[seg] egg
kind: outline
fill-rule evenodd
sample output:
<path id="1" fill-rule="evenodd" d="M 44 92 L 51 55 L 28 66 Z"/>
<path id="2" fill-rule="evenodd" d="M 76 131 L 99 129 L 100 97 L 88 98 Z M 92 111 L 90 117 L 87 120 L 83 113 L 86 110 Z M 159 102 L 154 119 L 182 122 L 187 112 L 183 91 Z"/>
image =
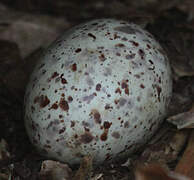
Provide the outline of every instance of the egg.
<path id="1" fill-rule="evenodd" d="M 110 19 L 97 19 L 76 26 L 68 30 L 45 50 L 37 64 L 32 74 L 28 85 L 26 91 L 24 103 L 24 115 L 26 129 L 31 141 L 41 153 L 50 158 L 65 162 L 71 165 L 79 164 L 83 156 L 89 155 L 93 157 L 94 164 L 98 165 L 104 162 L 108 162 L 126 154 L 130 154 L 134 152 L 148 141 L 157 130 L 166 115 L 172 91 L 172 86 L 171 71 L 168 59 L 164 51 L 151 34 L 137 25 L 120 20 Z"/>

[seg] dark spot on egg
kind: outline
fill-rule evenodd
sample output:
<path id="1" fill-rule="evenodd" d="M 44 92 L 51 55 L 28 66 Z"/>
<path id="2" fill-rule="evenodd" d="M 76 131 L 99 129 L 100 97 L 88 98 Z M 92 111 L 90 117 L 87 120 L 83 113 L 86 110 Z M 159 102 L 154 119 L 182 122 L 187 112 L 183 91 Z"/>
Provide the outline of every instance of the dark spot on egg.
<path id="1" fill-rule="evenodd" d="M 40 96 L 36 96 L 34 99 L 34 103 L 36 103 L 34 104 L 39 103 L 39 106 L 42 108 L 46 107 L 50 102 L 50 101 L 47 96 L 42 95 Z"/>
<path id="2" fill-rule="evenodd" d="M 47 81 L 50 82 L 50 81 L 60 75 L 58 74 L 60 73 L 54 72 L 51 76 Z"/>
<path id="3" fill-rule="evenodd" d="M 98 23 L 92 23 L 93 27 L 94 26 L 98 25 Z"/>
<path id="4" fill-rule="evenodd" d="M 103 54 L 102 53 L 99 57 L 99 58 L 101 61 L 105 61 L 106 59 L 105 55 Z"/>
<path id="5" fill-rule="evenodd" d="M 103 132 L 103 134 L 101 134 L 100 138 L 102 141 L 106 141 L 107 140 L 108 132 L 104 131 L 106 132 Z"/>
<path id="6" fill-rule="evenodd" d="M 145 54 L 145 52 L 141 49 L 140 48 L 138 52 L 142 60 L 143 58 L 144 60 Z"/>
<path id="7" fill-rule="evenodd" d="M 157 91 L 159 103 L 161 100 L 160 95 L 162 90 L 160 86 L 157 85 L 155 86 Z"/>
<path id="8" fill-rule="evenodd" d="M 66 129 L 65 125 L 63 128 L 59 130 L 59 134 L 61 134 L 65 132 Z"/>
<path id="9" fill-rule="evenodd" d="M 101 89 L 101 84 L 98 83 L 96 86 L 96 91 L 100 91 Z"/>
<path id="10" fill-rule="evenodd" d="M 129 89 L 128 88 L 129 87 L 125 88 L 125 94 L 129 95 Z"/>
<path id="11" fill-rule="evenodd" d="M 117 131 L 113 132 L 111 135 L 116 139 L 119 139 L 120 137 L 120 136 L 119 132 L 115 132 Z"/>
<path id="12" fill-rule="evenodd" d="M 77 64 L 75 63 L 71 66 L 71 69 L 74 73 L 77 69 Z"/>
<path id="13" fill-rule="evenodd" d="M 69 110 L 69 106 L 67 101 L 63 98 L 61 98 L 60 101 L 59 105 L 62 110 L 67 111 Z"/>
<path id="14" fill-rule="evenodd" d="M 106 155 L 106 159 L 105 160 L 107 161 L 111 159 L 111 156 L 108 152 Z"/>
<path id="15" fill-rule="evenodd" d="M 150 49 L 151 49 L 151 46 L 148 44 L 146 44 L 147 48 Z"/>
<path id="16" fill-rule="evenodd" d="M 31 112 L 34 113 L 35 109 L 35 107 L 33 106 L 31 106 Z"/>
<path id="17" fill-rule="evenodd" d="M 136 55 L 134 52 L 133 54 L 129 54 L 124 57 L 128 60 L 135 58 L 135 54 Z"/>
<path id="18" fill-rule="evenodd" d="M 138 80 L 140 77 L 140 75 L 139 74 L 135 74 L 134 77 L 136 77 Z"/>
<path id="19" fill-rule="evenodd" d="M 92 109 L 91 114 L 92 114 L 94 119 L 97 124 L 101 124 L 101 120 L 102 122 L 101 117 L 101 116 L 98 110 L 94 109 Z"/>
<path id="20" fill-rule="evenodd" d="M 125 37 L 124 37 L 120 40 L 125 41 L 129 40 Z"/>
<path id="21" fill-rule="evenodd" d="M 96 36 L 91 33 L 88 33 L 88 36 L 93 38 L 93 42 L 94 41 L 96 40 Z"/>
<path id="22" fill-rule="evenodd" d="M 124 124 L 124 128 L 128 128 L 129 126 L 129 122 L 127 120 Z"/>
<path id="23" fill-rule="evenodd" d="M 114 33 L 114 39 L 119 39 L 120 37 L 120 35 L 119 37 L 117 33 Z"/>
<path id="24" fill-rule="evenodd" d="M 124 89 L 125 93 L 125 94 L 129 95 L 129 90 L 127 82 L 127 80 L 123 80 L 121 84 L 121 88 Z"/>
<path id="25" fill-rule="evenodd" d="M 139 45 L 140 44 L 134 41 L 129 41 L 133 44 L 131 45 L 138 47 Z"/>
<path id="26" fill-rule="evenodd" d="M 127 100 L 124 98 L 120 98 L 119 100 L 119 104 L 120 106 L 124 106 L 126 104 Z"/>
<path id="27" fill-rule="evenodd" d="M 117 51 L 116 56 L 120 56 L 122 55 L 118 52 Z"/>
<path id="28" fill-rule="evenodd" d="M 74 51 L 77 53 L 81 52 L 81 48 L 78 48 Z"/>
<path id="29" fill-rule="evenodd" d="M 105 121 L 103 125 L 104 129 L 109 129 L 111 127 L 112 123 L 111 121 L 111 123 L 107 121 Z"/>
<path id="30" fill-rule="evenodd" d="M 115 91 L 115 93 L 117 93 L 121 94 L 121 89 L 119 88 L 118 87 Z"/>
<path id="31" fill-rule="evenodd" d="M 68 102 L 72 102 L 73 100 L 72 96 L 69 96 L 68 98 Z"/>
<path id="32" fill-rule="evenodd" d="M 119 47 L 120 48 L 125 47 L 125 45 L 121 43 L 119 43 L 115 45 L 115 47 Z"/>
<path id="33" fill-rule="evenodd" d="M 141 97 L 139 95 L 137 98 L 138 103 L 139 102 L 141 101 Z"/>
<path id="34" fill-rule="evenodd" d="M 115 104 L 118 104 L 119 102 L 118 98 L 117 100 L 116 98 L 114 101 Z"/>
<path id="35" fill-rule="evenodd" d="M 91 141 L 95 138 L 91 135 L 91 133 L 86 131 L 85 133 L 80 136 L 80 140 L 82 143 L 87 144 L 91 142 L 93 142 Z"/>
<path id="36" fill-rule="evenodd" d="M 45 63 L 43 63 L 37 68 L 40 69 L 45 66 Z"/>
<path id="37" fill-rule="evenodd" d="M 140 84 L 140 87 L 143 89 L 146 87 L 142 84 Z"/>
<path id="38" fill-rule="evenodd" d="M 52 105 L 49 109 L 49 110 L 52 109 L 56 109 L 54 110 L 58 109 L 58 105 L 59 104 L 56 103 L 52 104 Z"/>
<path id="39" fill-rule="evenodd" d="M 83 98 L 83 101 L 87 101 L 87 104 L 89 104 L 94 98 L 97 94 L 94 93 L 88 96 L 84 96 Z"/>
<path id="40" fill-rule="evenodd" d="M 71 127 L 70 125 L 71 128 L 75 126 L 75 121 L 71 121 Z"/>
<path id="41" fill-rule="evenodd" d="M 63 84 L 67 84 L 67 80 L 65 78 L 61 78 L 61 83 Z"/>
<path id="42" fill-rule="evenodd" d="M 88 122 L 82 121 L 82 125 L 85 127 L 89 127 L 90 125 Z"/>
<path id="43" fill-rule="evenodd" d="M 128 87 L 128 84 L 124 81 L 122 81 L 121 85 L 122 89 L 124 89 Z"/>
<path id="44" fill-rule="evenodd" d="M 112 105 L 111 107 L 110 104 L 106 104 L 105 106 L 105 110 L 112 109 L 113 109 Z"/>

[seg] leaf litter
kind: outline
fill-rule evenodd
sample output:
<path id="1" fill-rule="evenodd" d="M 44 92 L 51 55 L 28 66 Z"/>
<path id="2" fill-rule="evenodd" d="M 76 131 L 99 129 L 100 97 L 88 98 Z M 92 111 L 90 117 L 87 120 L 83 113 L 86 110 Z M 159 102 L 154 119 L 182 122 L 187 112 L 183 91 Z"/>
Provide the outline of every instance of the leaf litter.
<path id="1" fill-rule="evenodd" d="M 0 110 L 0 135 L 1 139 L 0 146 L 0 178 L 7 180 L 10 179 L 26 179 L 33 180 L 37 179 L 44 180 L 47 175 L 54 180 L 63 179 L 89 179 L 93 180 L 134 179 L 134 172 L 138 164 L 145 165 L 149 163 L 156 162 L 163 165 L 168 169 L 187 176 L 194 179 L 194 175 L 192 171 L 194 165 L 193 130 L 194 112 L 193 108 L 194 100 L 194 53 L 193 49 L 194 39 L 194 21 L 193 17 L 194 9 L 194 3 L 192 0 L 180 1 L 165 1 L 161 2 L 157 0 L 136 1 L 132 2 L 126 0 L 122 2 L 116 0 L 112 3 L 102 0 L 93 2 L 89 1 L 81 5 L 79 0 L 69 2 L 57 0 L 55 4 L 46 0 L 35 3 L 32 1 L 28 0 L 22 3 L 19 1 L 12 3 L 9 1 L 3 1 L 7 6 L 0 4 L 0 13 L 1 17 L 0 24 Z M 99 18 L 106 17 L 122 18 L 126 20 L 131 20 L 141 25 L 153 34 L 160 42 L 168 54 L 172 66 L 174 83 L 173 84 L 173 95 L 167 119 L 158 132 L 146 146 L 142 148 L 132 156 L 121 161 L 110 164 L 103 164 L 98 167 L 93 167 L 92 160 L 88 157 L 84 157 L 80 167 L 73 168 L 63 163 L 47 160 L 39 155 L 30 143 L 27 137 L 23 123 L 23 96 L 28 78 L 41 51 L 60 34 L 66 29 L 76 24 L 92 18 Z"/>

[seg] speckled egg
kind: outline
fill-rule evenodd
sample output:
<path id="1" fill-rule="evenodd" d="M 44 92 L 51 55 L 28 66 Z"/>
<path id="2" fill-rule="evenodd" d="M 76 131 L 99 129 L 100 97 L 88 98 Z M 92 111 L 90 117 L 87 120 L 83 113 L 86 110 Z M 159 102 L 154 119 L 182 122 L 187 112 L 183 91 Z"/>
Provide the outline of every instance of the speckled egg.
<path id="1" fill-rule="evenodd" d="M 55 159 L 74 165 L 79 163 L 82 157 L 89 154 L 94 157 L 94 164 L 98 164 L 115 158 L 126 153 L 132 153 L 142 145 L 145 144 L 156 131 L 166 115 L 172 89 L 171 72 L 167 56 L 161 47 L 156 41 L 151 34 L 134 24 L 123 21 L 111 19 L 98 19 L 74 27 L 67 31 L 52 44 L 43 54 L 33 72 L 26 91 L 25 100 L 25 125 L 31 141 L 39 150 L 42 153 L 48 157 Z"/>

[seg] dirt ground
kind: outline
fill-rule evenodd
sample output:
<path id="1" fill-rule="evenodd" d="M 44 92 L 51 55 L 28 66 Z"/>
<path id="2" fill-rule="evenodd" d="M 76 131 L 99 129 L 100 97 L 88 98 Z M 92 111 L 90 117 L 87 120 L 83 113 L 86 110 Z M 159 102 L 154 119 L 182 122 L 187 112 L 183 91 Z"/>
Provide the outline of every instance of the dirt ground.
<path id="1" fill-rule="evenodd" d="M 83 1 L 79 0 L 73 0 L 69 1 L 65 0 L 0 0 L 0 180 L 36 180 L 34 179 L 45 180 L 75 179 L 80 180 L 88 179 L 97 180 L 121 180 L 134 179 L 134 168 L 139 164 L 145 164 L 157 161 L 170 170 L 178 172 L 194 179 L 194 172 L 191 171 L 194 167 L 194 131 L 192 130 L 194 122 L 194 1 L 190 0 L 174 0 L 170 1 L 166 0 L 138 0 L 134 1 L 126 0 L 101 0 L 97 1 L 87 0 Z M 39 155 L 29 141 L 24 127 L 23 116 L 23 101 L 26 85 L 31 72 L 41 51 L 45 48 L 58 36 L 67 29 L 75 25 L 90 19 L 102 18 L 103 17 L 116 18 L 134 22 L 142 26 L 155 36 L 167 53 L 171 64 L 173 75 L 173 94 L 167 118 L 158 132 L 154 136 L 147 145 L 143 147 L 133 155 L 120 162 L 102 165 L 96 168 L 92 168 L 92 163 L 88 157 L 85 157 L 80 167 L 70 168 L 68 165 L 54 162 L 47 162 L 45 158 Z M 45 173 L 43 166 L 50 166 L 50 170 Z"/>

